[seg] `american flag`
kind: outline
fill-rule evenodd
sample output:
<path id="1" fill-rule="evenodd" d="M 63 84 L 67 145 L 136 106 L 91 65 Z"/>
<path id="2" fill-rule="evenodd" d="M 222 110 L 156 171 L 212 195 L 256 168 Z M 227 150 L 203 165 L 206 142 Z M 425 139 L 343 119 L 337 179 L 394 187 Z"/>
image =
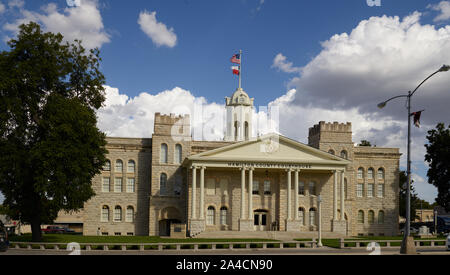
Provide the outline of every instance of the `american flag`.
<path id="1" fill-rule="evenodd" d="M 240 54 L 236 54 L 231 58 L 231 62 L 237 64 L 241 64 L 241 59 Z"/>

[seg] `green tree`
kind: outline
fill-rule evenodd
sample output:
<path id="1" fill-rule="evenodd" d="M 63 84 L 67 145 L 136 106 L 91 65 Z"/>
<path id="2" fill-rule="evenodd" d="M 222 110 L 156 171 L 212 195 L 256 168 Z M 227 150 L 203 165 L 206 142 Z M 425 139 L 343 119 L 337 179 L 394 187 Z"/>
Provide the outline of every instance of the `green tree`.
<path id="1" fill-rule="evenodd" d="M 365 140 L 361 140 L 360 144 L 358 145 L 360 146 L 364 146 L 371 147 L 372 146 L 370 142 L 370 141 Z"/>
<path id="2" fill-rule="evenodd" d="M 407 176 L 405 171 L 400 171 L 399 178 L 399 187 L 400 192 L 399 197 L 399 213 L 401 217 L 406 217 L 406 203 L 407 195 L 406 197 L 407 187 Z M 418 197 L 417 193 L 416 193 L 413 185 L 414 181 L 412 180 L 411 179 L 410 201 L 410 220 L 413 221 L 417 218 L 419 218 L 414 214 L 416 213 L 416 209 L 420 209 L 421 206 L 420 203 L 421 200 Z"/>
<path id="3" fill-rule="evenodd" d="M 429 183 L 438 188 L 438 196 L 436 200 L 437 204 L 443 207 L 446 211 L 450 211 L 450 124 L 446 130 L 444 123 L 438 123 L 435 129 L 428 131 L 427 139 L 429 144 L 425 144 L 427 152 L 424 159 L 429 163 L 429 169 L 427 173 Z"/>
<path id="4" fill-rule="evenodd" d="M 94 195 L 91 183 L 93 176 L 99 173 L 106 160 L 105 135 L 98 130 L 95 111 L 100 108 L 105 98 L 103 85 L 106 81 L 99 69 L 100 58 L 98 49 L 86 51 L 78 40 L 71 44 L 64 42 L 62 34 L 43 33 L 37 23 L 22 24 L 17 39 L 9 40 L 10 51 L 0 52 L 0 190 L 5 196 L 4 204 L 12 214 L 12 218 L 31 224 L 33 241 L 41 240 L 40 224 L 53 222 L 60 210 L 75 211 L 83 207 L 84 203 Z"/>

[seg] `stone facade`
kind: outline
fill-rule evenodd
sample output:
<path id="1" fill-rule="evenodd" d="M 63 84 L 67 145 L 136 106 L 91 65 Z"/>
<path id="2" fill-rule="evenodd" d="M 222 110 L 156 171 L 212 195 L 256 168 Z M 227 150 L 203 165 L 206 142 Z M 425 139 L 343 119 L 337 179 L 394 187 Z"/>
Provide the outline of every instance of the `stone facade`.
<path id="1" fill-rule="evenodd" d="M 363 235 L 396 235 L 398 231 L 398 196 L 399 150 L 395 148 L 361 147 L 355 146 L 352 140 L 351 123 L 341 124 L 320 122 L 309 130 L 308 146 L 298 143 L 299 154 L 302 149 L 313 158 L 326 158 L 331 163 L 336 163 L 342 166 L 322 168 L 318 170 L 279 168 L 246 168 L 244 173 L 238 167 L 205 167 L 201 174 L 201 165 L 195 169 L 188 158 L 231 147 L 241 143 L 197 141 L 191 140 L 189 116 L 162 115 L 156 112 L 152 139 L 126 138 L 107 138 L 108 158 L 111 164 L 110 171 L 104 171 L 92 180 L 96 196 L 86 203 L 83 211 L 84 221 L 83 231 L 85 235 L 107 234 L 164 236 L 169 234 L 173 224 L 185 224 L 189 237 L 205 231 L 241 231 L 272 230 L 306 232 L 318 230 L 318 194 L 322 199 L 321 207 L 322 231 L 335 232 L 350 236 Z M 130 177 L 135 179 L 135 192 L 127 192 L 127 181 Z M 122 190 L 114 190 L 115 179 L 122 179 Z M 107 193 L 104 189 L 104 178 L 110 178 L 110 189 Z M 123 162 L 123 171 L 115 171 L 117 159 Z M 135 162 L 134 172 L 128 172 L 128 161 Z M 287 191 L 288 175 L 291 175 L 291 192 Z M 134 211 L 131 221 L 126 210 L 131 207 Z M 121 218 L 117 219 L 116 206 L 121 208 Z M 258 188 L 248 188 L 250 179 Z M 109 211 L 109 218 L 105 221 L 105 206 Z M 295 173 L 298 173 L 298 193 L 295 186 L 296 179 Z M 363 178 L 358 178 L 358 169 L 363 171 Z M 195 195 L 193 191 L 194 175 L 196 180 Z M 345 207 L 344 220 L 340 212 Z M 242 178 L 244 174 L 244 187 L 242 191 Z M 362 185 L 362 195 L 357 188 Z M 253 159 L 251 153 L 244 156 Z M 383 172 L 379 179 L 378 170 Z M 201 180 L 203 174 L 203 189 Z"/>

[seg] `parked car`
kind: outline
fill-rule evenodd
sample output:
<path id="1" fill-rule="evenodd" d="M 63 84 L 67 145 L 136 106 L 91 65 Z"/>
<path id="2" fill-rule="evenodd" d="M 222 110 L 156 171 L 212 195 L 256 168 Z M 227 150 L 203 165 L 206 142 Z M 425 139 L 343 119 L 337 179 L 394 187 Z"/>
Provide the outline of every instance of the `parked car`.
<path id="1" fill-rule="evenodd" d="M 64 227 L 64 233 L 67 234 L 73 234 L 76 232 L 74 230 L 67 227 Z"/>
<path id="2" fill-rule="evenodd" d="M 418 234 L 419 230 L 417 228 L 411 227 L 410 228 L 410 234 Z M 401 234 L 403 235 L 405 232 L 405 227 L 404 227 L 400 229 Z"/>
<path id="3" fill-rule="evenodd" d="M 64 227 L 58 226 L 47 226 L 47 228 L 41 230 L 45 234 L 61 234 L 65 233 L 65 231 Z"/>
<path id="4" fill-rule="evenodd" d="M 0 252 L 6 252 L 9 246 L 8 234 L 5 227 L 1 221 L 0 222 Z"/>

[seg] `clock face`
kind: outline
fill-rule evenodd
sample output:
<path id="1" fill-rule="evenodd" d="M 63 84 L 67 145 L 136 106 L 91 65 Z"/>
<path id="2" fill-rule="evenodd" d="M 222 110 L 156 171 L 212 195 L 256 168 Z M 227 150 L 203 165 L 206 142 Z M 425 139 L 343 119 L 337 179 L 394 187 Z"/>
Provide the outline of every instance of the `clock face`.
<path id="1" fill-rule="evenodd" d="M 239 103 L 244 103 L 245 99 L 242 95 L 239 99 Z"/>

